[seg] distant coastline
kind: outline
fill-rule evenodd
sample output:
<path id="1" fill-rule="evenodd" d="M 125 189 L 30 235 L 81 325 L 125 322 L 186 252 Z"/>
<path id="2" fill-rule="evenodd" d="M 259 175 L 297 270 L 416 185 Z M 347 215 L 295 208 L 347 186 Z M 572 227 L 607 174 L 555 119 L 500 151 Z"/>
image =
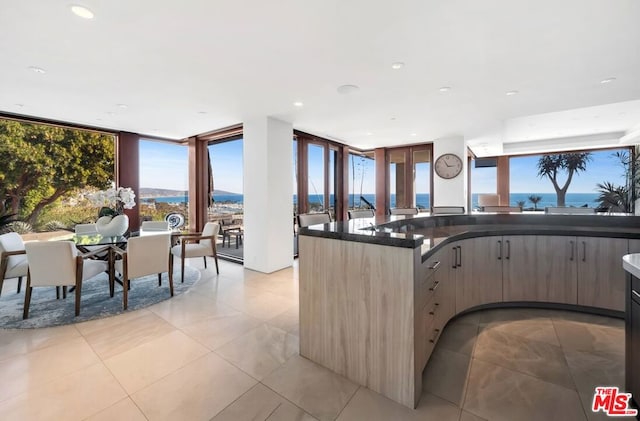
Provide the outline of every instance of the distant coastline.
<path id="1" fill-rule="evenodd" d="M 541 200 L 537 204 L 538 209 L 556 206 L 556 202 L 557 198 L 555 193 L 511 193 L 509 203 L 513 206 L 517 206 L 519 201 L 524 202 L 524 208 L 533 208 L 534 204 L 528 200 L 530 196 L 540 196 Z M 566 198 L 566 206 L 581 207 L 587 206 L 593 208 L 598 207 L 599 203 L 597 200 L 599 193 L 567 193 Z M 222 191 L 214 191 L 214 200 L 216 204 L 237 204 L 242 205 L 244 197 L 242 194 L 231 193 Z M 146 197 L 141 195 L 141 203 L 147 203 L 151 201 L 167 203 L 183 203 L 188 201 L 188 193 L 183 195 L 172 195 L 152 197 Z M 416 205 L 421 208 L 428 209 L 431 205 L 430 196 L 428 193 L 416 194 Z M 326 208 L 322 202 L 324 197 L 315 194 L 309 196 L 309 203 L 313 203 L 321 205 Z M 349 193 L 349 202 L 350 206 L 354 205 L 354 198 L 356 206 L 363 206 L 364 202 L 360 203 L 360 195 L 356 193 L 355 197 Z M 472 207 L 478 207 L 478 193 L 472 194 Z M 375 203 L 375 194 L 363 194 L 362 196 L 372 203 Z M 391 207 L 395 207 L 395 195 L 391 194 Z M 293 195 L 293 202 L 297 204 L 297 195 Z M 333 196 L 332 194 L 329 201 L 333 202 Z"/>

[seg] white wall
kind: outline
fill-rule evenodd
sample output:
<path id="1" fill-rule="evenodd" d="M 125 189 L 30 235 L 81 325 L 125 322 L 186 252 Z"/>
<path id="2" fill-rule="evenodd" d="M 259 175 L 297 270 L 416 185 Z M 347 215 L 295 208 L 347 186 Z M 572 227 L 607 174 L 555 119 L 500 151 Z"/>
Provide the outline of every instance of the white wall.
<path id="1" fill-rule="evenodd" d="M 249 269 L 269 273 L 291 266 L 293 262 L 293 175 L 292 145 L 293 131 L 292 124 L 269 117 L 258 117 L 243 122 L 244 143 L 243 147 L 244 189 L 244 266 Z"/>
<path id="2" fill-rule="evenodd" d="M 459 156 L 463 163 L 463 170 L 457 177 L 448 180 L 440 178 L 434 171 L 434 197 L 433 206 L 462 206 L 467 207 L 467 174 L 468 168 L 466 143 L 463 137 L 453 137 L 449 138 L 444 138 L 435 140 L 433 145 L 434 151 L 433 166 L 438 157 L 446 153 L 453 153 Z"/>

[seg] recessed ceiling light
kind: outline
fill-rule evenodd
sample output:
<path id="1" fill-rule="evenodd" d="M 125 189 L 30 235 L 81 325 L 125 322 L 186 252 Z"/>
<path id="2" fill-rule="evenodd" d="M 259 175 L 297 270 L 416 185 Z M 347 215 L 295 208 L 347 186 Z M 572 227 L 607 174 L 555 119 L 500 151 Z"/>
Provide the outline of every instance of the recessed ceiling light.
<path id="1" fill-rule="evenodd" d="M 92 11 L 87 8 L 83 6 L 77 5 L 73 5 L 70 7 L 72 12 L 77 16 L 86 19 L 93 19 L 94 15 Z"/>
<path id="2" fill-rule="evenodd" d="M 515 91 L 510 91 L 506 92 L 507 97 L 508 96 L 512 96 L 517 94 L 520 92 L 513 90 Z"/>
<path id="3" fill-rule="evenodd" d="M 208 113 L 205 111 L 198 111 L 197 113 L 203 115 Z"/>
<path id="4" fill-rule="evenodd" d="M 20 103 L 17 103 L 13 105 L 15 105 L 15 106 L 20 108 L 24 107 L 24 104 Z"/>
<path id="5" fill-rule="evenodd" d="M 114 115 L 115 113 L 111 111 L 106 112 L 107 115 Z"/>
<path id="6" fill-rule="evenodd" d="M 413 137 L 417 136 L 417 133 L 411 133 L 412 138 Z"/>
<path id="7" fill-rule="evenodd" d="M 367 132 L 366 135 L 369 136 L 373 135 L 373 133 L 371 132 Z"/>
<path id="8" fill-rule="evenodd" d="M 358 86 L 354 85 L 346 84 L 348 85 L 342 85 L 337 88 L 337 92 L 341 94 L 351 94 L 356 92 L 360 89 Z"/>
<path id="9" fill-rule="evenodd" d="M 444 87 L 440 87 L 439 90 L 441 92 L 447 92 L 451 90 L 451 87 L 445 86 Z"/>
<path id="10" fill-rule="evenodd" d="M 398 118 L 395 117 L 391 117 L 390 120 L 394 121 Z"/>
<path id="11" fill-rule="evenodd" d="M 123 109 L 127 109 L 128 107 L 128 105 L 124 104 L 117 104 L 117 107 Z"/>
<path id="12" fill-rule="evenodd" d="M 395 62 L 391 64 L 392 69 L 402 69 L 400 68 L 404 67 L 405 63 L 401 62 Z"/>
<path id="13" fill-rule="evenodd" d="M 36 73 L 43 74 L 47 72 L 42 68 L 35 66 L 30 66 L 29 69 L 34 72 Z"/>
<path id="14" fill-rule="evenodd" d="M 599 82 L 602 84 L 607 84 L 612 82 L 616 80 L 616 79 L 617 78 L 614 77 L 610 78 L 604 79 Z"/>
<path id="15" fill-rule="evenodd" d="M 292 104 L 296 107 L 302 107 L 304 105 L 303 102 L 299 101 L 297 101 Z"/>

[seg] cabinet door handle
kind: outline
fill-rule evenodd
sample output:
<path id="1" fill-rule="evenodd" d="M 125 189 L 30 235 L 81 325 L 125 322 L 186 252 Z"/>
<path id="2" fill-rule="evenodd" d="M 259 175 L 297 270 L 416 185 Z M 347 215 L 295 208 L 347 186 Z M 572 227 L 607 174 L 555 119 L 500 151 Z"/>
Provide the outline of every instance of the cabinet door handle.
<path id="1" fill-rule="evenodd" d="M 429 315 L 435 315 L 436 309 L 437 311 L 437 306 L 439 306 L 439 303 L 434 303 L 434 306 L 430 312 L 429 310 Z"/>
<path id="2" fill-rule="evenodd" d="M 433 284 L 429 289 L 429 291 L 435 291 L 438 287 L 440 283 L 440 281 L 436 280 L 436 282 L 435 280 Z"/>
<path id="3" fill-rule="evenodd" d="M 506 240 L 507 249 L 507 253 L 505 259 L 508 260 L 510 259 L 510 240 Z"/>
<path id="4" fill-rule="evenodd" d="M 433 337 L 429 340 L 431 343 L 435 343 L 439 335 L 440 331 L 440 329 L 434 329 L 434 333 Z"/>
<path id="5" fill-rule="evenodd" d="M 584 241 L 582 241 L 583 250 L 583 254 L 582 261 L 585 262 L 586 260 L 586 242 Z"/>
<path id="6" fill-rule="evenodd" d="M 636 292 L 638 291 L 632 290 L 632 293 L 637 297 L 640 299 L 640 293 Z"/>
<path id="7" fill-rule="evenodd" d="M 454 270 L 457 266 L 457 247 L 452 247 L 453 255 L 453 260 L 452 267 Z"/>
<path id="8" fill-rule="evenodd" d="M 440 261 L 436 261 L 433 265 L 428 268 L 428 269 L 433 270 L 437 269 L 439 267 L 440 263 Z"/>
<path id="9" fill-rule="evenodd" d="M 502 241 L 500 240 L 497 241 L 498 245 L 498 260 L 502 260 Z"/>
<path id="10" fill-rule="evenodd" d="M 458 250 L 458 262 L 457 267 L 461 267 L 462 265 L 462 251 L 461 246 L 457 246 Z"/>
<path id="11" fill-rule="evenodd" d="M 570 241 L 571 252 L 570 261 L 574 261 L 574 241 Z"/>

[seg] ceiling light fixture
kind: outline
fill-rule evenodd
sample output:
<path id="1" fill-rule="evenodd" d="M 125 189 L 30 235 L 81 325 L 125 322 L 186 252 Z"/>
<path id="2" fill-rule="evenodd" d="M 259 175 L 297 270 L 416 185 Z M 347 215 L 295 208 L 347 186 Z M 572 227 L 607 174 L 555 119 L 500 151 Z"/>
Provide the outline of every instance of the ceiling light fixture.
<path id="1" fill-rule="evenodd" d="M 305 104 L 304 103 L 300 101 L 297 101 L 292 104 L 296 107 L 301 107 Z"/>
<path id="2" fill-rule="evenodd" d="M 411 133 L 410 137 L 411 136 L 413 137 L 417 136 L 417 133 Z"/>
<path id="3" fill-rule="evenodd" d="M 20 108 L 24 107 L 24 104 L 20 103 L 17 103 L 13 105 L 15 105 L 15 106 Z"/>
<path id="4" fill-rule="evenodd" d="M 71 10 L 75 15 L 84 19 L 93 19 L 94 15 L 92 11 L 85 7 L 80 5 L 71 5 Z"/>
<path id="5" fill-rule="evenodd" d="M 344 95 L 345 95 L 354 93 L 360 90 L 359 86 L 348 84 L 337 87 L 337 92 Z"/>
<path id="6" fill-rule="evenodd" d="M 405 63 L 401 62 L 395 62 L 393 63 L 392 63 L 391 67 L 396 70 L 404 67 Z"/>
<path id="7" fill-rule="evenodd" d="M 451 90 L 451 87 L 445 86 L 444 87 L 440 87 L 439 90 L 441 92 L 447 92 Z"/>
<path id="8" fill-rule="evenodd" d="M 515 91 L 509 91 L 505 93 L 505 95 L 510 96 L 512 96 L 517 94 L 520 92 L 513 90 Z"/>
<path id="9" fill-rule="evenodd" d="M 44 69 L 36 66 L 30 66 L 29 69 L 34 72 L 40 74 L 44 74 L 47 72 Z"/>
<path id="10" fill-rule="evenodd" d="M 205 111 L 198 111 L 197 113 L 201 115 L 204 115 L 208 113 Z"/>
<path id="11" fill-rule="evenodd" d="M 612 82 L 616 80 L 616 79 L 617 78 L 614 77 L 610 78 L 604 79 L 599 82 L 602 84 L 607 84 Z"/>
<path id="12" fill-rule="evenodd" d="M 367 132 L 366 135 L 369 136 L 373 135 L 373 133 L 371 132 Z"/>
<path id="13" fill-rule="evenodd" d="M 117 107 L 123 109 L 127 109 L 128 107 L 128 105 L 124 104 L 117 104 Z"/>

